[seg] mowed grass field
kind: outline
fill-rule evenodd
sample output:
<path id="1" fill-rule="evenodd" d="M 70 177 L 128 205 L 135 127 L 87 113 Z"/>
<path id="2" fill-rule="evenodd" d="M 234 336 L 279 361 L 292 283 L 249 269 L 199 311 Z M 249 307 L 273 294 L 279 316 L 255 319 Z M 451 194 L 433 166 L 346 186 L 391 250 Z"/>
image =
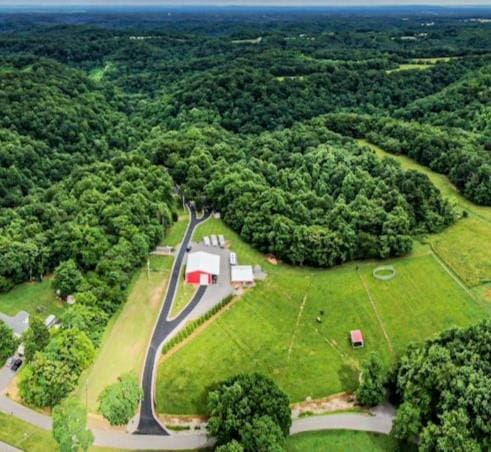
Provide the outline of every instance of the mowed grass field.
<path id="1" fill-rule="evenodd" d="M 205 330 L 184 347 L 164 360 L 159 367 L 157 386 L 157 405 L 159 412 L 178 414 L 206 413 L 206 395 L 209 387 L 236 373 L 258 371 L 272 377 L 288 394 L 292 402 L 302 401 L 308 397 L 317 398 L 356 388 L 360 364 L 370 351 L 377 351 L 388 365 L 411 342 L 431 337 L 447 327 L 467 325 L 489 315 L 489 306 L 478 303 L 451 277 L 433 256 L 429 247 L 418 245 L 411 256 L 386 262 L 393 264 L 398 272 L 396 278 L 387 282 L 375 280 L 371 274 L 377 262 L 354 263 L 328 270 L 292 267 L 282 264 L 272 265 L 259 253 L 246 244 L 219 220 L 210 220 L 198 228 L 195 239 L 211 233 L 224 234 L 237 254 L 240 263 L 261 264 L 269 275 L 265 281 L 260 282 Z M 349 342 L 349 331 L 362 328 L 366 343 L 365 349 L 353 350 Z M 321 324 L 315 320 L 319 316 L 322 320 Z"/>
<path id="2" fill-rule="evenodd" d="M 172 263 L 172 256 L 151 256 L 151 270 L 148 274 L 146 268 L 142 268 L 134 277 L 129 290 L 129 294 L 126 302 L 110 321 L 93 364 L 81 377 L 76 395 L 87 406 L 90 413 L 97 413 L 99 395 L 105 387 L 117 381 L 118 377 L 126 372 L 133 371 L 139 377 L 146 354 L 147 348 L 161 305 Z"/>
<path id="3" fill-rule="evenodd" d="M 23 310 L 32 315 L 36 315 L 43 319 L 50 314 L 54 314 L 58 317 L 63 311 L 64 305 L 58 300 L 48 278 L 41 282 L 29 282 L 18 285 L 8 292 L 0 294 L 0 312 L 12 316 Z M 40 313 L 36 312 L 38 307 L 42 307 L 43 311 Z"/>
<path id="4" fill-rule="evenodd" d="M 391 436 L 365 432 L 353 431 L 333 430 L 335 431 L 323 431 L 303 433 L 292 436 L 287 439 L 287 445 L 286 450 L 289 452 L 344 452 L 348 451 L 353 452 L 391 452 L 402 451 L 397 443 Z"/>
<path id="5" fill-rule="evenodd" d="M 416 170 L 427 175 L 436 187 L 441 191 L 442 195 L 454 202 L 467 212 L 468 217 L 462 219 L 441 233 L 432 235 L 427 238 L 433 249 L 440 257 L 460 278 L 468 287 L 475 287 L 491 280 L 491 225 L 491 208 L 476 205 L 462 196 L 451 182 L 443 175 L 434 172 L 405 156 L 393 155 L 374 145 L 364 140 L 358 140 L 360 144 L 367 145 L 371 147 L 379 157 L 384 158 L 388 157 L 396 159 L 405 170 Z"/>

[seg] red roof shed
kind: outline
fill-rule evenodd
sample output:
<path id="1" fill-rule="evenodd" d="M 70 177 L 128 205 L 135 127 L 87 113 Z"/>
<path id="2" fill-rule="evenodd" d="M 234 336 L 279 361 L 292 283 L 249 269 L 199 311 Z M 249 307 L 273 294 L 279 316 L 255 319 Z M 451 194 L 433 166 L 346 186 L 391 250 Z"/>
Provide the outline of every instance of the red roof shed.
<path id="1" fill-rule="evenodd" d="M 363 336 L 361 330 L 352 330 L 350 333 L 352 346 L 357 348 L 359 347 L 363 347 L 364 345 L 364 341 Z"/>

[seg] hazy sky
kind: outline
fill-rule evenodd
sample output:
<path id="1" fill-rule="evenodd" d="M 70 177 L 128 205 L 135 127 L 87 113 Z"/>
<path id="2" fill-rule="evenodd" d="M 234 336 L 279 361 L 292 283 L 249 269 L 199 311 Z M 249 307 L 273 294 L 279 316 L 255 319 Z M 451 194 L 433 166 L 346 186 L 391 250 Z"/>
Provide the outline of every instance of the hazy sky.
<path id="1" fill-rule="evenodd" d="M 40 6 L 57 5 L 92 5 L 96 6 L 101 5 L 127 6 L 148 5 L 173 6 L 206 5 L 229 5 L 244 6 L 248 5 L 259 6 L 263 5 L 290 6 L 338 6 L 361 5 L 369 6 L 382 5 L 412 5 L 416 4 L 456 6 L 475 5 L 483 6 L 487 5 L 491 7 L 491 0 L 302 0 L 200 0 L 89 0 L 0 0 L 0 6 L 19 6 L 28 4 Z"/>

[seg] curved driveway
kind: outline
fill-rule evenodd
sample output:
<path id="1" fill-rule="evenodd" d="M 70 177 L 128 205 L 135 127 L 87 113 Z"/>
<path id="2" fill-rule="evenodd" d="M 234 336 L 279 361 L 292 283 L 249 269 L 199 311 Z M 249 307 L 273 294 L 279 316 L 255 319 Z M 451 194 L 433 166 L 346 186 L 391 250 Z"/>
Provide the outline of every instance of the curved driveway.
<path id="1" fill-rule="evenodd" d="M 201 299 L 207 286 L 200 286 L 192 299 L 179 315 L 171 320 L 168 319 L 176 293 L 185 256 L 195 228 L 209 217 L 210 213 L 206 213 L 203 217 L 198 219 L 194 207 L 188 207 L 190 214 L 190 221 L 174 262 L 167 290 L 159 317 L 156 323 L 147 354 L 144 367 L 143 376 L 141 381 L 144 394 L 140 407 L 139 423 L 135 433 L 139 434 L 160 435 L 165 435 L 169 434 L 157 419 L 154 408 L 155 380 L 156 367 L 164 342 L 188 316 Z"/>

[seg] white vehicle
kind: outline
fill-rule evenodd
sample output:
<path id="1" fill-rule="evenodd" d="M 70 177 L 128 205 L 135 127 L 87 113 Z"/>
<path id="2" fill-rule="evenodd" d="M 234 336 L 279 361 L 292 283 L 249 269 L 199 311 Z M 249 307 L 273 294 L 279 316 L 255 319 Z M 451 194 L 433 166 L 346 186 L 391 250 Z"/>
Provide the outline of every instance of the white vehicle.
<path id="1" fill-rule="evenodd" d="M 44 323 L 46 327 L 50 328 L 54 326 L 57 320 L 55 315 L 51 314 L 45 319 Z"/>
<path id="2" fill-rule="evenodd" d="M 237 257 L 235 252 L 231 252 L 229 258 L 230 265 L 232 266 L 237 264 Z"/>
<path id="3" fill-rule="evenodd" d="M 210 238 L 207 236 L 206 235 L 203 239 L 204 245 L 206 246 L 210 246 Z"/>
<path id="4" fill-rule="evenodd" d="M 218 241 L 220 248 L 225 248 L 225 239 L 223 235 L 219 235 L 218 237 Z"/>
<path id="5" fill-rule="evenodd" d="M 23 343 L 21 344 L 20 344 L 18 348 L 16 353 L 17 353 L 18 356 L 23 357 L 25 352 L 25 347 Z"/>
<path id="6" fill-rule="evenodd" d="M 211 243 L 213 247 L 219 246 L 218 245 L 218 240 L 216 235 L 211 235 Z"/>

